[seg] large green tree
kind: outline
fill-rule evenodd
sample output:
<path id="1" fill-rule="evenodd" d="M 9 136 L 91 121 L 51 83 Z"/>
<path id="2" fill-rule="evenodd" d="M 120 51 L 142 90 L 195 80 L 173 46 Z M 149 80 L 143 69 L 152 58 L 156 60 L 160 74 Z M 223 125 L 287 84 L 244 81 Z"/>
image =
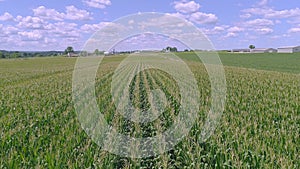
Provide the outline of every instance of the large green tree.
<path id="1" fill-rule="evenodd" d="M 168 46 L 167 48 L 166 46 L 166 51 L 171 52 L 177 52 L 177 48 L 176 47 L 172 47 Z"/>
<path id="2" fill-rule="evenodd" d="M 250 45 L 249 48 L 251 49 L 255 49 L 255 46 L 254 45 Z"/>
<path id="3" fill-rule="evenodd" d="M 72 46 L 68 46 L 65 50 L 65 55 L 66 53 L 69 57 L 70 55 L 70 54 L 74 52 L 74 50 Z"/>

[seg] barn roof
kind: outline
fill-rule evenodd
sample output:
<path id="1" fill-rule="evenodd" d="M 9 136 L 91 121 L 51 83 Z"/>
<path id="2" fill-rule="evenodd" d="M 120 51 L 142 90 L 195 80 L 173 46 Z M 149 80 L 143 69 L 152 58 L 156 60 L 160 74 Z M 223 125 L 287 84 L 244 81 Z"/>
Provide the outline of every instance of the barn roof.
<path id="1" fill-rule="evenodd" d="M 292 49 L 300 47 L 300 46 L 291 46 L 287 47 L 280 47 L 277 49 Z"/>

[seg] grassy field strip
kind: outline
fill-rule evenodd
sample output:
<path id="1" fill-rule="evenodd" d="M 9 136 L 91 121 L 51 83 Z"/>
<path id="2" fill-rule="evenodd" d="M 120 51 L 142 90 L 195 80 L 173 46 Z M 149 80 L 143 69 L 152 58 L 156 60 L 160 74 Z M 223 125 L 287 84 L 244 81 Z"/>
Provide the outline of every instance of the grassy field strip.
<path id="1" fill-rule="evenodd" d="M 258 72 L 256 73 L 263 72 L 267 73 L 267 72 L 276 74 L 287 75 L 287 76 L 290 75 L 300 76 L 300 71 L 299 73 L 293 72 L 276 71 L 272 70 L 267 70 L 261 69 L 249 68 L 234 66 L 224 66 L 226 72 L 227 69 L 233 69 L 247 71 L 247 70 L 253 72 Z"/>

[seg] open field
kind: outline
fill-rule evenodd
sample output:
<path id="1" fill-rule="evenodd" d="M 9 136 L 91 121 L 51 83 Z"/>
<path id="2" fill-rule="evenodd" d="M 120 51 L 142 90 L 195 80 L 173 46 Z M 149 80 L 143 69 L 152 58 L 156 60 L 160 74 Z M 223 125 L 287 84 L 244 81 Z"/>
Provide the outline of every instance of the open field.
<path id="1" fill-rule="evenodd" d="M 227 98 L 225 110 L 219 125 L 211 138 L 204 143 L 198 143 L 198 136 L 201 131 L 210 102 L 210 83 L 204 67 L 196 58 L 189 53 L 180 53 L 179 56 L 185 60 L 194 74 L 200 89 L 201 101 L 199 111 L 199 118 L 187 137 L 182 140 L 174 149 L 159 156 L 149 158 L 137 159 L 124 158 L 101 150 L 85 133 L 77 119 L 72 100 L 72 75 L 77 58 L 37 58 L 10 60 L 0 60 L 0 168 L 96 168 L 224 168 L 300 168 L 300 143 L 300 54 L 220 54 L 221 59 L 225 66 L 227 85 Z M 124 56 L 105 57 L 98 70 L 96 81 L 96 91 L 98 104 L 107 121 L 116 128 L 118 132 L 132 136 L 139 137 L 152 136 L 167 129 L 178 112 L 178 90 L 172 79 L 166 73 L 155 70 L 146 70 L 137 75 L 130 88 L 134 105 L 142 109 L 148 106 L 147 96 L 150 89 L 159 88 L 164 91 L 168 99 L 168 107 L 162 116 L 147 125 L 142 125 L 129 121 L 114 113 L 115 108 L 110 97 L 110 83 L 112 79 L 113 72 L 124 58 Z"/>

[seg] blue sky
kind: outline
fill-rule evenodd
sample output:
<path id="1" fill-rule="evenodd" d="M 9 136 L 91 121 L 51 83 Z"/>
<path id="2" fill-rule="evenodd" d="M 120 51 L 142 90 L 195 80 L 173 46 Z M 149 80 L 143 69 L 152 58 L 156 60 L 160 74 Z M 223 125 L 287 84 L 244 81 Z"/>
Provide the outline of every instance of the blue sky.
<path id="1" fill-rule="evenodd" d="M 81 50 L 86 42 L 92 34 L 108 23 L 113 21 L 123 16 L 140 12 L 158 12 L 171 14 L 186 19 L 194 24 L 205 33 L 217 49 L 247 48 L 250 44 L 254 44 L 258 48 L 270 47 L 293 46 L 300 45 L 300 9 L 298 0 L 256 0 L 252 1 L 240 0 L 228 0 L 224 1 L 216 0 L 151 0 L 76 0 L 72 1 L 68 0 L 44 0 L 40 1 L 34 0 L 0 0 L 0 50 L 19 50 L 23 51 L 34 50 L 64 50 L 68 45 L 72 46 L 77 50 Z"/>

